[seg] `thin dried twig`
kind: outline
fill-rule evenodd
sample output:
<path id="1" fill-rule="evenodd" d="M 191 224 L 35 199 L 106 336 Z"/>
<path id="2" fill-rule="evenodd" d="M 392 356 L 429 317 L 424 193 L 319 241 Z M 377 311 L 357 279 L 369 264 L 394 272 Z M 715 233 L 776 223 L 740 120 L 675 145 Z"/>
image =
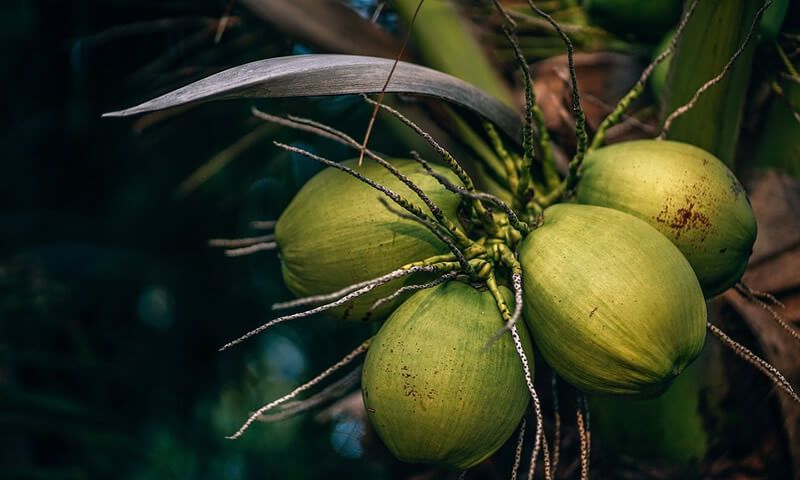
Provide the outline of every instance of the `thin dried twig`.
<path id="1" fill-rule="evenodd" d="M 511 474 L 510 480 L 517 480 L 518 471 L 521 461 L 521 456 L 524 439 L 525 432 L 526 430 L 527 420 L 523 417 L 520 427 L 518 435 L 517 442 L 515 450 L 515 456 Z"/>
<path id="2" fill-rule="evenodd" d="M 557 375 L 555 371 L 551 371 L 551 383 L 553 403 L 554 419 L 554 432 L 553 445 L 552 466 L 553 476 L 556 477 L 560 456 L 561 421 L 559 399 L 557 383 Z"/>
<path id="3" fill-rule="evenodd" d="M 379 96 L 378 101 L 372 113 L 365 135 L 364 139 L 361 145 L 361 151 L 358 164 L 362 164 L 368 141 L 377 115 L 378 109 L 381 104 L 389 83 L 393 75 L 397 65 L 401 58 L 407 45 L 413 25 L 424 1 L 425 0 L 420 0 L 409 23 L 408 31 L 407 31 L 401 48 L 394 62 L 384 85 L 383 86 Z"/>
<path id="4" fill-rule="evenodd" d="M 376 300 L 370 308 L 368 313 L 371 313 L 381 305 L 394 300 L 405 293 L 417 291 L 432 288 L 448 280 L 455 278 L 461 272 L 453 271 L 443 275 L 437 279 L 427 283 L 408 285 L 402 287 L 390 295 Z"/>
<path id="5" fill-rule="evenodd" d="M 316 406 L 341 396 L 360 382 L 361 374 L 361 366 L 359 365 L 343 377 L 330 385 L 318 393 L 306 399 L 297 401 L 291 401 L 283 404 L 278 407 L 281 411 L 274 414 L 263 414 L 258 417 L 257 421 L 269 423 L 286 419 L 307 411 Z"/>
<path id="6" fill-rule="evenodd" d="M 800 404 L 800 398 L 794 390 L 792 386 L 778 370 L 770 364 L 756 355 L 751 351 L 729 337 L 719 328 L 708 322 L 706 327 L 723 342 L 727 346 L 733 350 L 738 356 L 748 362 L 767 376 L 773 383 L 776 386 L 785 393 L 795 402 Z"/>
<path id="7" fill-rule="evenodd" d="M 249 246 L 238 248 L 228 249 L 224 251 L 225 255 L 229 257 L 236 257 L 249 255 L 255 253 L 262 251 L 268 251 L 273 250 L 277 248 L 277 242 L 261 242 Z"/>
<path id="8" fill-rule="evenodd" d="M 749 301 L 756 304 L 769 313 L 776 323 L 781 327 L 796 341 L 800 342 L 800 332 L 792 326 L 787 323 L 773 308 L 761 299 L 765 298 L 782 308 L 785 306 L 769 293 L 761 292 L 756 292 L 742 282 L 738 282 L 734 287 L 736 291 Z"/>
<path id="9" fill-rule="evenodd" d="M 215 247 L 232 248 L 250 246 L 258 243 L 269 242 L 276 240 L 274 234 L 265 235 L 256 237 L 248 237 L 228 239 L 218 238 L 209 240 L 208 242 L 209 246 Z"/>
<path id="10" fill-rule="evenodd" d="M 579 405 L 577 409 L 577 424 L 579 433 L 580 445 L 581 480 L 588 480 L 589 470 L 589 455 L 588 450 L 589 434 L 584 421 L 583 406 Z"/>
<path id="11" fill-rule="evenodd" d="M 703 93 L 716 84 L 720 82 L 730 69 L 733 64 L 746 48 L 757 26 L 764 11 L 771 3 L 768 1 L 757 11 L 747 35 L 742 43 L 725 65 L 719 74 L 702 85 L 695 93 L 690 101 L 684 105 L 678 108 L 668 116 L 664 123 L 662 131 L 656 140 L 663 140 L 665 139 L 674 120 L 678 118 L 693 108 Z"/>
<path id="12" fill-rule="evenodd" d="M 288 394 L 260 408 L 248 418 L 248 420 L 232 435 L 225 438 L 230 439 L 235 439 L 241 436 L 253 422 L 257 420 L 264 413 L 292 399 L 301 393 L 309 389 L 318 384 L 327 377 L 352 361 L 366 351 L 374 337 L 371 337 L 332 366 L 327 369 L 310 381 L 298 387 Z"/>
<path id="13" fill-rule="evenodd" d="M 330 303 L 305 311 L 276 318 L 223 345 L 218 351 L 223 351 L 263 331 L 276 325 L 287 321 L 306 317 L 332 309 L 342 305 L 366 293 L 379 286 L 394 280 L 420 271 L 429 272 L 433 272 L 437 270 L 437 265 L 431 265 L 429 266 L 417 266 L 405 269 L 403 268 L 396 270 L 388 274 L 377 278 L 368 283 L 364 286 Z"/>

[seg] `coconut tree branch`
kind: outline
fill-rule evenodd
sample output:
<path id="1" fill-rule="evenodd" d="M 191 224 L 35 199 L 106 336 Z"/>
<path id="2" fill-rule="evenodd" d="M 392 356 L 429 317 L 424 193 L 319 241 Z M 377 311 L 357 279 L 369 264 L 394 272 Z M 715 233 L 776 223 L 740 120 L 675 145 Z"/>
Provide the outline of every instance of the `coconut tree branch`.
<path id="1" fill-rule="evenodd" d="M 363 152 L 370 158 L 376 161 L 412 190 L 426 205 L 440 224 L 449 232 L 453 234 L 464 249 L 474 243 L 464 234 L 458 228 L 452 221 L 445 216 L 440 207 L 417 185 L 409 178 L 401 173 L 397 168 L 380 156 L 369 150 Z M 343 140 L 345 144 L 357 149 L 361 149 L 361 146 L 351 137 L 345 133 L 324 124 L 308 119 L 290 116 L 290 120 L 309 125 L 320 129 L 336 136 Z"/>
<path id="2" fill-rule="evenodd" d="M 529 186 L 524 183 L 530 183 L 530 175 L 534 157 L 538 159 L 541 165 L 545 183 L 550 188 L 556 188 L 559 183 L 559 177 L 555 170 L 555 160 L 550 143 L 549 134 L 546 127 L 543 114 L 537 104 L 530 69 L 513 31 L 503 25 L 503 32 L 512 48 L 516 60 L 521 72 L 525 86 L 525 94 L 526 104 L 523 137 L 523 146 L 524 154 L 521 167 L 519 184 L 515 193 L 518 199 L 523 200 L 530 195 L 527 191 Z M 535 122 L 535 128 L 531 125 Z"/>

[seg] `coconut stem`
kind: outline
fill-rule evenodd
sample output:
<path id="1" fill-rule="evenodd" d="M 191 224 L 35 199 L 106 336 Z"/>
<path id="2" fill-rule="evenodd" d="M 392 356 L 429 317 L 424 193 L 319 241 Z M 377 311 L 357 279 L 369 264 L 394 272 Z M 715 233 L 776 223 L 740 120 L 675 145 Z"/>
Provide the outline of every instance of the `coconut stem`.
<path id="1" fill-rule="evenodd" d="M 297 401 L 291 401 L 283 404 L 278 407 L 281 411 L 274 414 L 262 414 L 257 417 L 257 421 L 268 423 L 274 422 L 286 419 L 305 412 L 316 406 L 341 396 L 360 382 L 361 366 L 359 365 L 344 376 L 321 391 L 306 399 Z"/>
<path id="2" fill-rule="evenodd" d="M 722 80 L 736 60 L 740 56 L 747 46 L 753 34 L 764 11 L 772 2 L 766 1 L 762 7 L 757 11 L 747 35 L 740 46 L 734 53 L 725 65 L 720 73 L 697 89 L 689 102 L 678 108 L 669 115 L 665 121 L 661 132 L 656 140 L 665 140 L 673 121 L 693 108 L 703 93 Z"/>
<path id="3" fill-rule="evenodd" d="M 572 101 L 573 113 L 576 119 L 576 127 L 577 149 L 573 159 L 570 161 L 567 178 L 563 182 L 565 190 L 568 192 L 575 188 L 580 175 L 580 168 L 587 149 L 588 139 L 588 135 L 586 129 L 586 118 L 580 102 L 580 97 L 574 63 L 574 49 L 571 41 L 559 24 L 548 14 L 537 7 L 532 0 L 527 0 L 528 5 L 539 15 L 549 22 L 558 33 L 562 39 L 567 49 L 568 64 L 572 89 Z"/>
<path id="4" fill-rule="evenodd" d="M 389 211 L 402 218 L 419 223 L 424 226 L 448 246 L 451 251 L 456 257 L 461 266 L 463 272 L 467 274 L 474 280 L 476 279 L 475 271 L 468 262 L 461 250 L 445 235 L 438 229 L 436 225 L 428 221 L 392 208 L 391 205 L 382 198 L 378 199 Z"/>
<path id="5" fill-rule="evenodd" d="M 260 408 L 253 414 L 248 419 L 233 435 L 225 437 L 228 439 L 235 439 L 241 436 L 253 422 L 257 420 L 262 414 L 284 403 L 316 385 L 336 371 L 350 363 L 367 350 L 374 337 L 371 337 L 365 341 L 343 358 L 310 381 L 298 387 L 288 394 Z"/>
<path id="6" fill-rule="evenodd" d="M 421 164 L 428 174 L 435 178 L 438 182 L 448 190 L 468 198 L 488 201 L 498 206 L 506 213 L 510 225 L 521 233 L 528 233 L 531 228 L 525 223 L 521 222 L 516 214 L 510 206 L 497 197 L 491 194 L 482 192 L 470 192 L 464 187 L 455 185 L 448 181 L 446 177 L 434 171 L 428 162 L 423 159 L 416 151 L 412 151 L 411 155 Z"/>
<path id="7" fill-rule="evenodd" d="M 385 104 L 380 104 L 380 108 L 385 110 L 394 116 L 413 130 L 420 136 L 428 142 L 430 146 L 434 149 L 457 176 L 468 191 L 475 192 L 474 183 L 469 175 L 461 166 L 456 159 L 429 134 L 397 110 Z M 490 214 L 481 201 L 477 199 L 473 201 L 473 206 L 486 225 L 488 230 L 492 228 L 493 222 Z M 369 103 L 376 104 L 376 102 L 365 95 L 361 96 Z"/>
<path id="8" fill-rule="evenodd" d="M 524 417 L 521 422 L 516 445 L 515 452 L 515 456 L 510 478 L 510 480 L 517 480 L 518 471 L 521 461 L 521 457 L 522 449 L 524 441 L 524 437 L 526 429 L 527 420 Z"/>
<path id="9" fill-rule="evenodd" d="M 489 122 L 484 122 L 484 129 L 489 139 L 491 145 L 493 149 L 502 162 L 503 167 L 508 183 L 509 187 L 512 192 L 516 191 L 519 181 L 515 163 L 513 159 L 506 149 L 500 136 L 493 124 Z"/>
<path id="10" fill-rule="evenodd" d="M 520 181 L 515 192 L 518 200 L 524 201 L 529 194 L 527 184 L 530 180 L 530 171 L 535 156 L 541 164 L 545 182 L 549 188 L 554 188 L 559 184 L 559 179 L 555 169 L 555 161 L 543 115 L 536 103 L 535 91 L 533 87 L 533 82 L 528 63 L 520 47 L 513 29 L 514 23 L 496 0 L 494 5 L 506 18 L 511 27 L 503 26 L 503 33 L 511 47 L 525 83 L 525 98 L 526 102 L 523 141 L 524 154 L 520 171 Z M 531 126 L 535 121 L 535 129 Z"/>
<path id="11" fill-rule="evenodd" d="M 729 337 L 719 328 L 708 322 L 706 327 L 735 353 L 740 357 L 764 373 L 773 383 L 776 386 L 785 393 L 795 402 L 800 404 L 800 398 L 786 378 L 774 367 L 770 364 L 756 355 L 751 351 Z"/>
<path id="12" fill-rule="evenodd" d="M 615 125 L 630 106 L 639 96 L 644 90 L 646 82 L 656 67 L 674 52 L 677 43 L 682 34 L 685 27 L 696 8 L 699 0 L 694 0 L 683 15 L 674 35 L 667 49 L 656 57 L 651 64 L 647 66 L 634 86 L 618 103 L 614 109 L 601 123 L 597 130 L 589 148 L 589 151 L 595 150 L 603 145 L 605 141 L 607 132 L 609 128 Z"/>

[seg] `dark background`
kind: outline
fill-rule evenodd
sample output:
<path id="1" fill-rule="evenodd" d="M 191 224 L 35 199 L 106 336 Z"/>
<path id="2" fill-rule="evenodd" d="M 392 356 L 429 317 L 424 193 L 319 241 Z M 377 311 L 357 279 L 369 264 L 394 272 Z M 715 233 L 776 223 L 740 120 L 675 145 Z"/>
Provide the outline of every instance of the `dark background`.
<path id="1" fill-rule="evenodd" d="M 175 479 L 456 477 L 394 462 L 346 403 L 328 406 L 290 420 L 267 425 L 256 423 L 239 441 L 226 440 L 256 408 L 288 392 L 338 360 L 373 332 L 376 326 L 336 321 L 321 316 L 281 325 L 222 354 L 216 351 L 225 342 L 274 317 L 270 304 L 291 297 L 281 281 L 279 260 L 270 252 L 232 260 L 206 244 L 209 238 L 251 236 L 250 220 L 276 219 L 298 188 L 320 168 L 313 162 L 275 149 L 272 139 L 304 147 L 338 161 L 353 155 L 339 145 L 265 124 L 250 114 L 252 105 L 274 114 L 296 114 L 329 123 L 361 139 L 371 111 L 358 97 L 216 102 L 124 119 L 101 119 L 101 113 L 124 108 L 223 69 L 257 59 L 314 51 L 237 5 L 232 10 L 235 19 L 215 44 L 216 23 L 228 8 L 228 0 L 110 0 L 40 1 L 7 0 L 0 8 L 0 91 L 4 114 L 0 118 L 0 456 L 0 478 L 41 479 Z M 593 445 L 594 478 L 787 478 L 790 467 L 776 396 L 759 373 L 729 354 L 725 361 L 725 425 L 705 425 L 717 435 L 706 460 L 678 467 L 607 455 L 600 441 Z M 757 346 L 757 329 L 723 306 L 715 313 L 731 336 Z M 472 470 L 468 478 L 507 478 L 514 446 L 506 444 L 495 461 Z M 409 149 L 379 122 L 369 144 L 376 150 L 404 156 Z M 577 441 L 571 419 L 565 422 L 562 475 L 577 473 Z M 760 202 L 789 230 L 798 213 L 770 197 Z M 756 132 L 766 107 L 753 100 L 744 131 Z M 537 372 L 547 416 L 551 415 L 547 372 Z M 380 19 L 386 29 L 397 34 L 396 19 L 389 9 Z M 375 1 L 348 1 L 368 17 Z M 742 168 L 738 173 L 744 182 L 756 178 Z M 760 162 L 744 154 L 744 168 Z M 768 267 L 765 279 L 783 270 Z M 198 181 L 197 171 L 212 172 Z"/>
<path id="2" fill-rule="evenodd" d="M 347 158 L 343 149 L 266 127 L 250 115 L 251 101 L 213 103 L 181 111 L 122 120 L 100 118 L 103 112 L 123 108 L 226 67 L 262 58 L 304 51 L 264 22 L 235 7 L 238 19 L 214 45 L 215 22 L 226 11 L 227 1 L 9 1 L 0 6 L 1 85 L 3 112 L 0 122 L 0 477 L 6 478 L 84 479 L 89 478 L 240 478 L 381 477 L 382 464 L 359 460 L 361 426 L 341 414 L 332 422 L 316 422 L 314 414 L 267 426 L 258 424 L 239 441 L 226 440 L 256 407 L 282 395 L 342 357 L 370 334 L 372 327 L 336 322 L 320 317 L 280 327 L 226 353 L 217 353 L 218 346 L 272 317 L 270 303 L 290 296 L 281 283 L 278 259 L 270 253 L 232 260 L 206 245 L 209 238 L 247 235 L 250 220 L 276 218 L 298 187 L 318 169 L 314 163 L 278 152 L 270 139 L 302 144 L 335 158 Z M 365 125 L 369 112 L 358 99 L 314 99 L 256 102 L 267 111 L 337 119 L 337 125 Z M 190 194 L 175 193 L 180 184 L 216 154 L 260 127 L 259 140 Z M 376 136 L 374 141 L 387 151 L 392 145 Z"/>

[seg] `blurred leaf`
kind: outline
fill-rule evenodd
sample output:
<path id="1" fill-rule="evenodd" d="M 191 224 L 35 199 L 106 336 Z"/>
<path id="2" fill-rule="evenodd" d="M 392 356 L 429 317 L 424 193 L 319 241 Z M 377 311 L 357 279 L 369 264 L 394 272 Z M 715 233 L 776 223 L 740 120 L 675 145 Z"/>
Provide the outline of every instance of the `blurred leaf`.
<path id="1" fill-rule="evenodd" d="M 311 44 L 332 52 L 389 57 L 394 58 L 400 49 L 399 43 L 387 33 L 369 21 L 361 17 L 343 2 L 336 0 L 241 0 L 242 4 L 258 16 L 269 22 L 282 32 L 305 43 Z"/>
<path id="2" fill-rule="evenodd" d="M 420 10 L 413 26 L 408 26 L 420 0 L 395 0 L 392 4 L 411 32 L 417 52 L 427 65 L 470 82 L 490 93 L 508 105 L 514 104 L 509 88 L 490 61 L 469 21 L 460 14 L 454 2 L 443 0 L 428 0 Z"/>
<path id="3" fill-rule="evenodd" d="M 208 77 L 128 109 L 106 113 L 104 117 L 122 117 L 194 103 L 221 99 L 337 95 L 380 92 L 384 85 L 393 61 L 388 59 L 343 55 L 314 54 L 266 59 L 238 66 Z M 449 75 L 424 67 L 404 62 L 399 62 L 386 91 L 392 93 L 406 93 L 437 97 L 467 108 L 493 122 L 505 133 L 517 142 L 521 142 L 522 120 L 520 115 L 497 99 L 476 87 Z"/>

